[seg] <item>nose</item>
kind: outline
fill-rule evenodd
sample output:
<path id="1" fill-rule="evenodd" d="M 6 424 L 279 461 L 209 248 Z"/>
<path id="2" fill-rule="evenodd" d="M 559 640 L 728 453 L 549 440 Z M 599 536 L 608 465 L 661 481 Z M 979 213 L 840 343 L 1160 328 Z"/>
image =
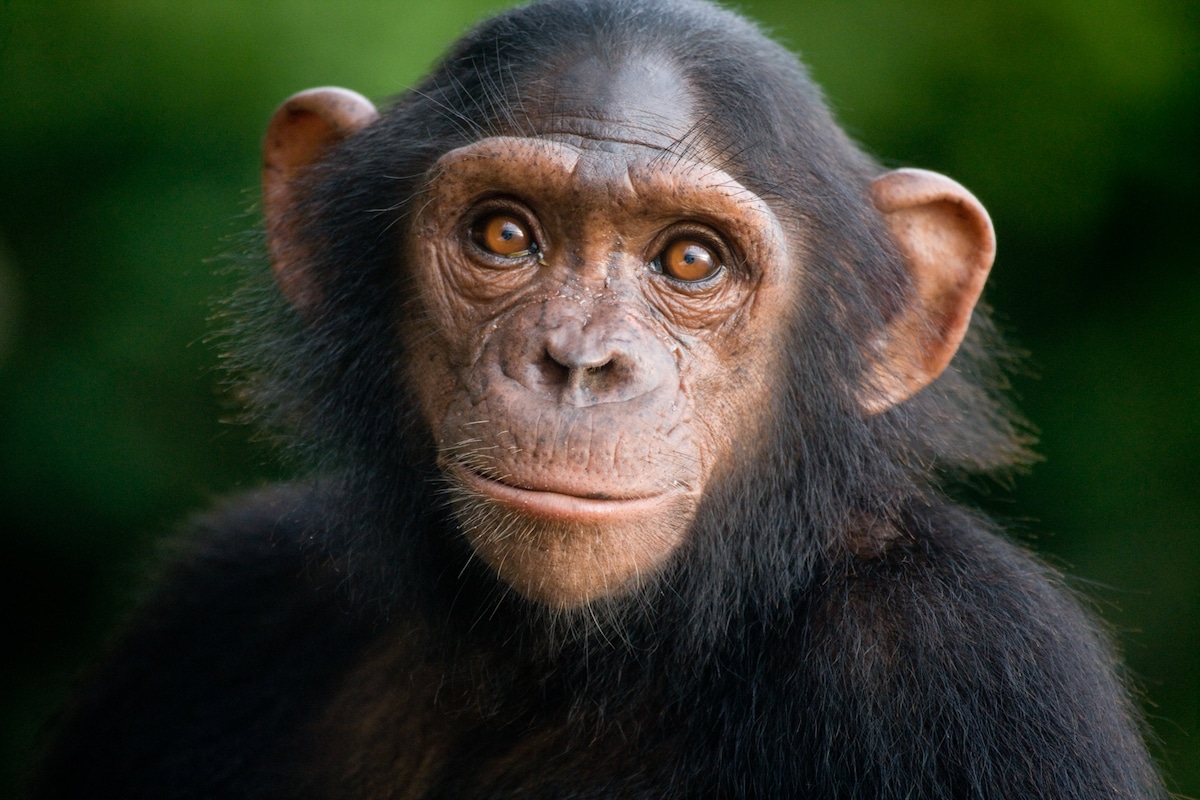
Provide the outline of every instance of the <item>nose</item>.
<path id="1" fill-rule="evenodd" d="M 664 381 L 664 367 L 669 368 L 670 358 L 663 359 L 662 344 L 622 308 L 594 308 L 586 315 L 577 310 L 546 309 L 528 333 L 522 351 L 518 380 L 529 389 L 567 405 L 581 407 L 631 400 L 657 388 Z"/>
<path id="2" fill-rule="evenodd" d="M 586 322 L 578 323 L 571 321 L 547 332 L 540 367 L 544 387 L 556 390 L 562 400 L 572 405 L 583 406 L 629 399 L 630 389 L 637 384 L 637 360 L 636 349 L 623 342 L 618 331 L 611 330 L 611 326 Z"/>

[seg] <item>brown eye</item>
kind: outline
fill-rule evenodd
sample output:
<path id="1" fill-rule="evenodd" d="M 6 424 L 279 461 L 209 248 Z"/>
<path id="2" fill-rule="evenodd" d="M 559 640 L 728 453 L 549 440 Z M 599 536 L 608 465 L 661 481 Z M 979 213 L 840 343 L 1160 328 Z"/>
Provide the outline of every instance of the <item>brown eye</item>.
<path id="1" fill-rule="evenodd" d="M 472 236 L 475 243 L 483 249 L 493 254 L 504 257 L 521 257 L 537 250 L 531 234 L 523 222 L 512 215 L 500 213 L 485 218 L 472 229 Z"/>
<path id="2" fill-rule="evenodd" d="M 718 256 L 708 247 L 695 240 L 685 238 L 676 240 L 667 247 L 659 257 L 658 264 L 662 272 L 680 281 L 695 282 L 704 280 L 714 275 L 721 267 Z"/>

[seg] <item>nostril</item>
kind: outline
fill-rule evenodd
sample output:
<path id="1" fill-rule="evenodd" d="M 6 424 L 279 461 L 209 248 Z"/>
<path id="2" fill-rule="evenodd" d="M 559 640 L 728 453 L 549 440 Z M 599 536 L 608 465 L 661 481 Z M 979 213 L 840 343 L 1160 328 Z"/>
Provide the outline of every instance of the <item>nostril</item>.
<path id="1" fill-rule="evenodd" d="M 550 337 L 545 346 L 545 354 L 548 359 L 569 373 L 580 372 L 589 373 L 605 369 L 614 359 L 613 349 L 608 342 L 584 336 L 573 336 L 555 335 Z"/>
<path id="2" fill-rule="evenodd" d="M 612 365 L 613 359 L 611 354 L 602 358 L 587 362 L 582 361 L 574 365 L 568 367 L 572 372 L 576 372 L 584 374 L 592 374 L 601 372 L 607 369 Z"/>
<path id="3" fill-rule="evenodd" d="M 570 366 L 561 358 L 556 356 L 548 347 L 537 365 L 542 375 L 544 384 L 551 386 L 563 386 L 569 381 L 571 370 Z"/>
<path id="4" fill-rule="evenodd" d="M 612 371 L 615 359 L 610 355 L 594 359 L 570 358 L 554 353 L 547 349 L 540 365 L 546 383 L 559 386 L 571 385 L 578 386 L 592 383 Z"/>

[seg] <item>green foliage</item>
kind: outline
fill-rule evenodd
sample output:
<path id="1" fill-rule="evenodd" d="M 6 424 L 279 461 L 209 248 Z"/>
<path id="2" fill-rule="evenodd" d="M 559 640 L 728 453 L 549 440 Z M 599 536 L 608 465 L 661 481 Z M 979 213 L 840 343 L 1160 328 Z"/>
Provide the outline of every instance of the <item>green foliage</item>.
<path id="1" fill-rule="evenodd" d="M 411 83 L 467 25 L 497 5 L 482 0 L 417 3 L 220 2 L 13 0 L 0 4 L 0 502 L 5 559 L 0 760 L 0 794 L 16 780 L 38 727 L 131 597 L 153 540 L 211 497 L 274 477 L 273 457 L 241 428 L 219 422 L 233 411 L 214 370 L 220 356 L 205 340 L 210 302 L 231 288 L 212 262 L 228 236 L 254 224 L 260 131 L 277 102 L 302 87 L 340 83 L 379 100 Z M 991 210 L 999 233 L 1000 256 L 988 297 L 1032 356 L 1016 384 L 1023 408 L 1041 430 L 1043 462 L 1001 497 L 983 498 L 1074 574 L 1120 635 L 1178 791 L 1200 795 L 1200 277 L 1194 245 L 1200 209 L 1194 184 L 1200 172 L 1200 8 L 1194 0 L 811 0 L 756 0 L 744 8 L 803 54 L 851 133 L 890 163 L 937 168 L 969 186 Z"/>

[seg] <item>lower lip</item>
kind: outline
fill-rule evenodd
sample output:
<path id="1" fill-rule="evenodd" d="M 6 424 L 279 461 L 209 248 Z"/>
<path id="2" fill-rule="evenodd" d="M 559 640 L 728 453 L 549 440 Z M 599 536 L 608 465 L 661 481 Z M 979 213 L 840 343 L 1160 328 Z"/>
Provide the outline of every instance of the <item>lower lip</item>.
<path id="1" fill-rule="evenodd" d="M 588 498 L 548 491 L 521 489 L 489 479 L 459 465 L 453 465 L 452 469 L 461 483 L 470 490 L 521 514 L 552 520 L 579 523 L 605 523 L 658 512 L 670 502 L 671 495 L 665 494 L 625 499 L 603 500 Z"/>

